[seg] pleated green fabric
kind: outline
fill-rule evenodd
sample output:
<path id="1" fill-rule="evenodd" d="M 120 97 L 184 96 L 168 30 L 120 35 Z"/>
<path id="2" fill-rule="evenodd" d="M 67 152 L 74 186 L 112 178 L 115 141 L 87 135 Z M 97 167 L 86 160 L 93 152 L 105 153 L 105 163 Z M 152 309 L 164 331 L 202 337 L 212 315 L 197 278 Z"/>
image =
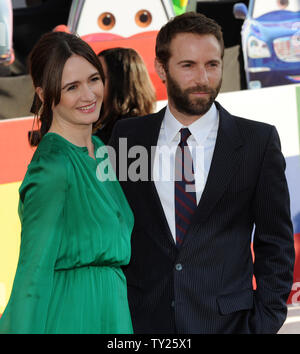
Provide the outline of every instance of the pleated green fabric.
<path id="1" fill-rule="evenodd" d="M 126 279 L 120 267 L 129 263 L 130 257 L 130 238 L 134 220 L 132 212 L 117 180 L 100 181 L 96 174 L 97 167 L 102 162 L 101 158 L 92 159 L 89 155 L 86 147 L 77 147 L 56 133 L 47 133 L 43 138 L 34 155 L 20 189 L 19 213 L 22 226 L 20 255 L 11 295 L 3 315 L 0 320 L 0 333 L 133 333 L 127 298 Z M 99 148 L 106 149 L 99 138 L 92 136 L 96 154 Z"/>

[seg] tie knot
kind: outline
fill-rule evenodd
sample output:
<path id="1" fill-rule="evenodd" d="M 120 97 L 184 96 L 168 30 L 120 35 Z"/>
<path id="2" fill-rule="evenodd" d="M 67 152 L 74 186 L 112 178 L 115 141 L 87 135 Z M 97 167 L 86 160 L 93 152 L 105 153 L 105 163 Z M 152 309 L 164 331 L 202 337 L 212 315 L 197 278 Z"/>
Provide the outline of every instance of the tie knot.
<path id="1" fill-rule="evenodd" d="M 180 129 L 181 138 L 180 143 L 181 144 L 186 144 L 186 142 L 188 138 L 191 134 L 190 130 L 187 128 L 184 128 Z"/>

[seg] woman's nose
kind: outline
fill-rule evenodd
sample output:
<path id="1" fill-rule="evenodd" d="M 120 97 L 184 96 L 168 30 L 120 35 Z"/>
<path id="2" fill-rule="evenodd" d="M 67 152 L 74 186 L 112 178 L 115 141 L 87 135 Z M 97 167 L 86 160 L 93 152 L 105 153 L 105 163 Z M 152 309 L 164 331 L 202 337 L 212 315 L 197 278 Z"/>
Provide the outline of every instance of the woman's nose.
<path id="1" fill-rule="evenodd" d="M 92 89 L 89 85 L 84 85 L 82 88 L 81 94 L 81 98 L 86 101 L 91 101 L 95 99 L 95 95 Z"/>

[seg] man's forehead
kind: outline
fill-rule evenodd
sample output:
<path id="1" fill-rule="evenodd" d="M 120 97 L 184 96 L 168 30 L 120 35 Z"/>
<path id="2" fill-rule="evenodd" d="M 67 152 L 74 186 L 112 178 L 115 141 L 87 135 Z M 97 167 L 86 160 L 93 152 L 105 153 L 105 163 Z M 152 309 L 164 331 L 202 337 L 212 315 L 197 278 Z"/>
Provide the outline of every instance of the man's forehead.
<path id="1" fill-rule="evenodd" d="M 175 35 L 171 41 L 169 49 L 170 51 L 170 55 L 183 56 L 190 57 L 191 61 L 194 55 L 198 55 L 199 53 L 203 53 L 204 50 L 213 53 L 213 52 L 217 55 L 221 57 L 221 53 L 222 51 L 221 46 L 217 38 L 212 34 L 196 34 L 187 32 L 183 32 Z"/>

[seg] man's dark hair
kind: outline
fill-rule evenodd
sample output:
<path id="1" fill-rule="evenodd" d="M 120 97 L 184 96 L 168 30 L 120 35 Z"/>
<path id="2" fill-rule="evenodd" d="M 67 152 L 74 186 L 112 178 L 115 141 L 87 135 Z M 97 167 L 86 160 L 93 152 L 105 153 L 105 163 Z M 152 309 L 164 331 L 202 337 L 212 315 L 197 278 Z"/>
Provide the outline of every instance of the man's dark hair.
<path id="1" fill-rule="evenodd" d="M 166 68 L 169 59 L 171 55 L 170 50 L 170 44 L 172 40 L 177 34 L 182 33 L 191 33 L 195 34 L 204 35 L 210 34 L 215 36 L 219 43 L 221 48 L 221 56 L 223 59 L 224 53 L 224 43 L 222 29 L 213 19 L 209 18 L 204 15 L 200 13 L 188 12 L 181 15 L 177 16 L 173 18 L 167 23 L 162 27 L 157 36 L 156 43 L 156 57 Z"/>

